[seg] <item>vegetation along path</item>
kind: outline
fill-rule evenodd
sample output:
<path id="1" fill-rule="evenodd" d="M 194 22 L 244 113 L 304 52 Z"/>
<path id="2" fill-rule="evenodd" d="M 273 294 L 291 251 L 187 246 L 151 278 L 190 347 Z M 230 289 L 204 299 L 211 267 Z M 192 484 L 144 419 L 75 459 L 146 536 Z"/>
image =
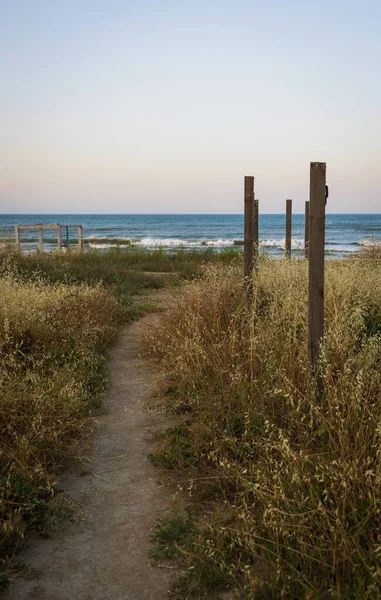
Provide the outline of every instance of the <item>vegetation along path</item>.
<path id="1" fill-rule="evenodd" d="M 167 597 L 168 570 L 151 566 L 149 558 L 149 541 L 150 529 L 156 516 L 168 507 L 168 493 L 157 481 L 158 471 L 145 457 L 150 448 L 151 432 L 162 425 L 162 416 L 149 411 L 149 374 L 146 366 L 139 361 L 139 325 L 135 323 L 126 327 L 121 334 L 110 361 L 110 384 L 106 402 L 106 414 L 101 417 L 100 425 L 93 437 L 89 460 L 82 463 L 82 473 L 76 468 L 66 473 L 60 482 L 61 486 L 82 511 L 82 520 L 66 528 L 64 532 L 48 540 L 35 539 L 22 556 L 28 566 L 28 574 L 12 581 L 6 593 L 7 598 L 25 600 L 111 599 L 116 600 L 160 600 Z"/>

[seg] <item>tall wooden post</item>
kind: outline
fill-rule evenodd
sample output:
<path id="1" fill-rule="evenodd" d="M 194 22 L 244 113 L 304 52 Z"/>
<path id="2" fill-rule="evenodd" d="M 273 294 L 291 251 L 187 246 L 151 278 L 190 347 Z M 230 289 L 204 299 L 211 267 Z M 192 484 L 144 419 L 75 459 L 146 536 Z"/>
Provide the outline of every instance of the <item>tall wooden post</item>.
<path id="1" fill-rule="evenodd" d="M 83 229 L 81 224 L 79 227 L 78 225 L 78 249 L 81 253 L 83 249 Z"/>
<path id="2" fill-rule="evenodd" d="M 309 218 L 309 305 L 308 332 L 308 352 L 310 364 L 314 373 L 318 376 L 318 391 L 322 392 L 323 382 L 317 370 L 317 366 L 319 358 L 320 343 L 324 332 L 324 260 L 325 238 L 325 214 L 326 192 L 326 163 L 312 162 L 310 166 L 310 195 Z"/>
<path id="3" fill-rule="evenodd" d="M 292 200 L 287 198 L 286 203 L 286 226 L 285 249 L 285 254 L 287 258 L 291 258 L 291 243 L 292 221 Z"/>
<path id="4" fill-rule="evenodd" d="M 308 258 L 309 235 L 309 201 L 305 201 L 305 227 L 304 244 L 304 248 L 305 258 Z"/>
<path id="5" fill-rule="evenodd" d="M 42 253 L 43 249 L 43 228 L 42 226 L 38 226 L 38 239 L 39 249 Z"/>
<path id="6" fill-rule="evenodd" d="M 257 269 L 258 267 L 258 255 L 259 233 L 259 220 L 258 216 L 259 210 L 259 203 L 258 199 L 254 199 L 254 203 L 253 226 L 253 233 L 254 255 L 254 268 Z"/>
<path id="7" fill-rule="evenodd" d="M 15 242 L 17 247 L 20 248 L 20 240 L 19 231 L 19 227 L 17 224 L 15 227 Z"/>
<path id="8" fill-rule="evenodd" d="M 57 225 L 57 249 L 60 250 L 61 248 L 61 241 L 62 243 L 61 236 L 61 225 Z"/>
<path id="9" fill-rule="evenodd" d="M 244 276 L 249 286 L 252 278 L 254 255 L 254 176 L 245 176 L 244 183 Z"/>

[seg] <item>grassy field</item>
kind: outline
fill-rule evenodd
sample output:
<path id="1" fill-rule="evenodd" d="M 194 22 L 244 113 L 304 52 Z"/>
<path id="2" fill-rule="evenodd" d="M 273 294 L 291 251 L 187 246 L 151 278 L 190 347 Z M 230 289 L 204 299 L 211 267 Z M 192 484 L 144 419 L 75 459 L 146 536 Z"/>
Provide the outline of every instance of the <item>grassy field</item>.
<path id="1" fill-rule="evenodd" d="M 166 281 L 164 274 L 176 276 L 179 280 L 191 278 L 200 273 L 207 264 L 230 264 L 242 255 L 238 249 L 225 248 L 220 254 L 212 248 L 206 248 L 201 251 L 177 249 L 170 253 L 160 248 L 153 250 L 136 247 L 116 247 L 103 251 L 87 249 L 82 254 L 75 251 L 44 253 L 35 252 L 28 255 L 17 252 L 10 245 L 0 256 L 0 273 L 12 271 L 25 281 L 41 277 L 47 282 L 100 284 L 111 292 L 125 308 L 133 310 L 135 317 L 134 297 L 148 289 L 161 288 Z"/>
<path id="2" fill-rule="evenodd" d="M 261 259 L 253 297 L 249 304 L 244 295 L 240 267 L 210 268 L 204 279 L 187 283 L 163 313 L 158 314 L 144 333 L 146 353 L 156 358 L 163 370 L 170 397 L 166 410 L 179 416 L 179 423 L 162 434 L 160 446 L 149 458 L 170 470 L 181 488 L 189 494 L 189 508 L 185 517 L 181 512 L 159 520 L 153 534 L 155 545 L 154 555 L 159 561 L 176 559 L 183 573 L 174 583 L 175 598 L 210 598 L 213 590 L 237 587 L 247 599 L 370 599 L 381 598 L 381 262 L 376 252 L 357 259 L 326 262 L 326 321 L 320 366 L 325 393 L 319 400 L 307 361 L 307 262 Z"/>
<path id="3" fill-rule="evenodd" d="M 139 316 L 144 308 L 139 298 L 148 291 L 167 284 L 162 273 L 171 273 L 180 279 L 194 276 L 208 261 L 231 261 L 229 254 L 218 256 L 213 252 L 191 253 L 177 252 L 170 257 L 160 250 L 154 252 L 116 248 L 104 253 L 87 251 L 82 254 L 73 252 L 23 255 L 10 248 L 0 252 L 0 541 L 1 567 L 6 571 L 8 560 L 23 543 L 24 535 L 28 528 L 44 528 L 50 514 L 51 501 L 56 491 L 56 476 L 68 457 L 75 455 L 79 444 L 92 428 L 107 381 L 106 361 L 108 348 L 122 324 Z"/>
<path id="4" fill-rule="evenodd" d="M 326 262 L 326 328 L 320 367 L 324 382 L 324 395 L 319 401 L 307 365 L 307 266 L 304 261 L 272 260 L 262 256 L 251 304 L 246 300 L 242 284 L 242 255 L 236 251 L 174 252 L 116 248 L 106 252 L 22 255 L 9 249 L 0 253 L 0 546 L 4 569 L 30 528 L 44 529 L 51 513 L 51 501 L 57 489 L 56 476 L 92 429 L 107 381 L 106 352 L 122 324 L 142 314 L 141 296 L 168 283 L 182 286 L 163 312 L 156 314 L 143 337 L 147 353 L 158 360 L 171 398 L 166 410 L 178 415 L 179 423 L 165 432 L 150 460 L 166 467 L 189 497 L 188 511 L 159 519 L 153 532 L 155 560 L 176 560 L 184 574 L 174 582 L 175 597 L 210 598 L 213 590 L 238 587 L 243 598 L 370 599 L 381 597 L 380 481 L 381 303 L 381 263 L 379 253 L 372 250 L 359 259 Z M 166 281 L 162 273 L 175 276 Z"/>

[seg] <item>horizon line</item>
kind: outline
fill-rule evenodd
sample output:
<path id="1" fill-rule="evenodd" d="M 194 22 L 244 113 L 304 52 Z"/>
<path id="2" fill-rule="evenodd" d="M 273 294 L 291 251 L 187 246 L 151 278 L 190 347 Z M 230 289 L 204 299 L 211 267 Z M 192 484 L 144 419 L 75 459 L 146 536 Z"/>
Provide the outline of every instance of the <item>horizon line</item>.
<path id="1" fill-rule="evenodd" d="M 74 216 L 72 215 L 81 216 L 244 216 L 244 212 L 236 213 L 192 213 L 194 212 L 186 213 L 160 213 L 156 212 L 148 213 L 122 213 L 100 212 L 53 212 L 36 212 L 30 213 L 24 212 L 10 213 L 0 213 L 0 217 L 3 216 L 51 216 L 55 215 L 60 216 Z M 338 216 L 345 215 L 375 215 L 380 216 L 381 212 L 376 213 L 374 212 L 337 212 L 333 213 L 327 212 L 326 215 Z M 262 213 L 260 211 L 259 215 L 285 215 L 285 212 L 272 212 Z M 292 215 L 304 215 L 304 212 L 293 212 Z"/>

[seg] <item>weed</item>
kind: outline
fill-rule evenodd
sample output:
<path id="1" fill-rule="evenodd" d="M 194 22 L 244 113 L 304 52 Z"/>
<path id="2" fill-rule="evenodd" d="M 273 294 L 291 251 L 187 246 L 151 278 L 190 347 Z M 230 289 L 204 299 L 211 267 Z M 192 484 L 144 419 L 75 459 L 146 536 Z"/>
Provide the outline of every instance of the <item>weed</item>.
<path id="1" fill-rule="evenodd" d="M 162 516 L 157 519 L 151 534 L 151 540 L 155 546 L 151 556 L 156 562 L 160 560 L 173 560 L 179 553 L 179 547 L 187 543 L 187 541 L 193 534 L 195 530 L 194 523 L 194 519 L 192 514 L 189 510 L 185 515 L 174 514 L 170 516 L 166 515 Z"/>

